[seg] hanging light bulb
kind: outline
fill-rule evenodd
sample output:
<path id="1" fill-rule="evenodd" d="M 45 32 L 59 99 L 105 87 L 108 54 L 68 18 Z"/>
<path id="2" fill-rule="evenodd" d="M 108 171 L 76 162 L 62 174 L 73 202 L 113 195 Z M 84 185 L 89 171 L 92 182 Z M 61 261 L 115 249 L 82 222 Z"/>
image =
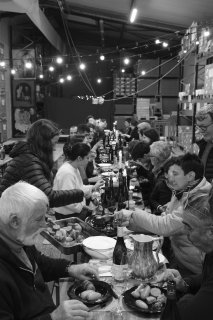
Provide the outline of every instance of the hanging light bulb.
<path id="1" fill-rule="evenodd" d="M 125 71 L 125 69 L 121 69 L 121 72 L 124 73 Z"/>
<path id="2" fill-rule="evenodd" d="M 39 76 L 40 79 L 43 79 L 44 77 L 43 73 L 42 75 L 41 73 Z"/>
<path id="3" fill-rule="evenodd" d="M 155 42 L 155 44 L 160 44 L 162 42 L 158 39 L 156 39 Z"/>
<path id="4" fill-rule="evenodd" d="M 51 72 L 52 72 L 56 69 L 52 66 L 51 67 L 50 65 L 48 70 Z"/>
<path id="5" fill-rule="evenodd" d="M 196 44 L 197 45 L 199 45 L 199 41 L 197 39 Z"/>
<path id="6" fill-rule="evenodd" d="M 168 43 L 167 42 L 163 42 L 162 46 L 163 44 L 163 47 L 167 48 L 165 47 L 168 47 Z"/>
<path id="7" fill-rule="evenodd" d="M 14 75 L 16 74 L 16 70 L 15 69 L 11 69 L 11 74 Z"/>
<path id="8" fill-rule="evenodd" d="M 130 63 L 130 59 L 128 58 L 124 58 L 124 64 L 127 65 Z"/>
<path id="9" fill-rule="evenodd" d="M 204 37 L 209 37 L 210 33 L 209 29 L 207 28 L 204 32 Z"/>
<path id="10" fill-rule="evenodd" d="M 100 60 L 103 61 L 105 60 L 105 56 L 103 55 L 104 54 L 100 55 Z"/>
<path id="11" fill-rule="evenodd" d="M 102 79 L 100 78 L 98 78 L 97 81 L 97 83 L 100 83 L 98 84 L 102 83 Z"/>
<path id="12" fill-rule="evenodd" d="M 85 70 L 86 66 L 84 63 L 80 63 L 79 67 L 81 70 Z"/>
<path id="13" fill-rule="evenodd" d="M 144 71 L 143 69 L 141 72 L 141 76 L 142 74 L 144 76 L 146 73 L 145 69 Z"/>
<path id="14" fill-rule="evenodd" d="M 60 78 L 59 81 L 60 83 L 64 83 L 65 79 L 64 81 L 64 78 Z"/>
<path id="15" fill-rule="evenodd" d="M 6 66 L 6 62 L 4 61 L 0 61 L 0 67 L 4 67 L 3 68 Z"/>
<path id="16" fill-rule="evenodd" d="M 58 57 L 57 56 L 56 61 L 58 64 L 62 64 L 63 62 L 63 58 L 62 57 Z"/>
<path id="17" fill-rule="evenodd" d="M 30 69 L 32 69 L 33 65 L 31 61 L 27 61 L 25 64 L 25 68 Z"/>
<path id="18" fill-rule="evenodd" d="M 72 76 L 71 75 L 67 75 L 66 79 L 69 81 L 73 80 L 72 79 Z"/>
<path id="19" fill-rule="evenodd" d="M 184 54 L 187 53 L 187 50 L 184 50 L 183 52 Z"/>

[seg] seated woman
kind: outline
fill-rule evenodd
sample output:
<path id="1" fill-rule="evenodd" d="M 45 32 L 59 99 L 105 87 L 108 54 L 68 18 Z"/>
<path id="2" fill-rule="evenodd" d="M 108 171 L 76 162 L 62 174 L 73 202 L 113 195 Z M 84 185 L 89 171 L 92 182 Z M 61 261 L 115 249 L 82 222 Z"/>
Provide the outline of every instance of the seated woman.
<path id="1" fill-rule="evenodd" d="M 77 143 L 72 146 L 70 145 L 66 150 L 66 155 L 67 159 L 64 163 L 59 169 L 54 180 L 54 190 L 65 190 L 69 187 L 71 189 L 75 188 L 75 185 L 79 189 L 83 191 L 86 198 L 91 197 L 91 192 L 99 188 L 103 184 L 102 180 L 97 181 L 94 186 L 84 185 L 80 174 L 79 169 L 84 168 L 88 165 L 90 149 L 87 144 L 83 143 Z M 76 216 L 83 220 L 85 220 L 87 213 L 85 198 L 81 203 L 77 203 L 70 205 L 57 208 L 55 213 L 56 219 L 62 219 Z"/>
<path id="2" fill-rule="evenodd" d="M 146 143 L 150 145 L 154 142 L 159 141 L 159 135 L 157 131 L 155 129 L 151 128 L 152 129 L 144 130 L 140 130 L 139 133 L 139 140 Z"/>
<path id="3" fill-rule="evenodd" d="M 152 171 L 155 177 L 156 181 L 163 175 L 164 175 L 164 166 L 171 156 L 171 147 L 167 142 L 161 141 L 155 141 L 157 142 L 153 142 L 150 146 L 150 154 L 149 154 L 153 167 Z"/>
<path id="4" fill-rule="evenodd" d="M 137 165 L 137 170 L 138 180 L 140 184 L 140 187 L 143 199 L 145 206 L 149 206 L 149 200 L 150 194 L 152 190 L 154 177 L 151 171 L 150 170 L 150 164 L 148 156 L 150 149 L 149 145 L 143 142 L 138 142 L 134 147 L 131 153 L 132 158 L 135 162 Z"/>

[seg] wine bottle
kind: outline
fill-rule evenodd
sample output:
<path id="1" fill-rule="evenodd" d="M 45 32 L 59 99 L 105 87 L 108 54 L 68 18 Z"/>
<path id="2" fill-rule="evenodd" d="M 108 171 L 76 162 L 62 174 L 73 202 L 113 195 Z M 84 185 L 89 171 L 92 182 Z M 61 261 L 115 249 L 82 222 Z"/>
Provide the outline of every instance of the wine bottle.
<path id="1" fill-rule="evenodd" d="M 112 176 L 110 176 L 110 182 L 109 193 L 108 208 L 110 212 L 114 212 L 115 210 L 115 206 L 116 202 L 114 192 L 114 190 Z"/>
<path id="2" fill-rule="evenodd" d="M 119 169 L 119 176 L 118 178 L 119 182 L 119 186 L 117 200 L 118 205 L 117 206 L 117 210 L 119 211 L 125 208 L 126 206 L 126 202 L 125 202 L 126 200 L 124 196 L 124 192 L 123 181 L 122 169 Z"/>
<path id="3" fill-rule="evenodd" d="M 109 198 L 109 184 L 108 179 L 106 179 L 105 184 L 105 192 L 103 193 L 102 204 L 103 208 L 108 208 L 109 202 L 108 204 Z"/>
<path id="4" fill-rule="evenodd" d="M 176 298 L 176 285 L 174 281 L 170 280 L 168 280 L 167 285 L 167 301 L 164 309 L 161 314 L 160 320 L 181 320 L 181 319 L 178 308 L 177 309 Z"/>
<path id="5" fill-rule="evenodd" d="M 113 262 L 112 271 L 115 281 L 122 282 L 124 281 L 126 277 L 127 265 L 127 249 L 124 240 L 123 236 L 124 234 L 123 227 L 119 226 L 117 228 L 117 240 L 113 253 Z"/>

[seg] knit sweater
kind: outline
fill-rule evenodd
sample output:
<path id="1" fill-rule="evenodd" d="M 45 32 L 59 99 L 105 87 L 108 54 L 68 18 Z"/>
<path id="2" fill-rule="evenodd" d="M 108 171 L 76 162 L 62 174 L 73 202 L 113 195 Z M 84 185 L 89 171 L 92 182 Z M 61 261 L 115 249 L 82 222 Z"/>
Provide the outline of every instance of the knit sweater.
<path id="1" fill-rule="evenodd" d="M 24 248 L 27 255 L 32 265 L 33 270 L 29 269 L 25 264 L 14 255 L 4 241 L 0 237 L 0 316 L 0 320 L 51 320 L 50 312 L 51 314 L 56 307 L 54 304 L 48 288 L 45 282 L 56 280 L 61 277 L 69 276 L 66 270 L 69 263 L 69 261 L 61 259 L 53 259 L 45 256 L 38 252 L 34 246 Z"/>
<path id="2" fill-rule="evenodd" d="M 13 158 L 8 164 L 5 172 L 1 180 L 0 185 L 0 197 L 3 191 L 20 180 L 25 181 L 35 186 L 40 189 L 46 194 L 49 199 L 50 207 L 57 207 L 79 202 L 83 201 L 83 192 L 80 190 L 71 190 L 71 188 L 64 190 L 59 190 L 57 191 L 53 190 L 52 185 L 51 173 L 48 167 L 45 163 L 40 160 L 38 156 L 32 153 L 27 142 L 21 141 L 16 144 L 10 153 L 10 157 Z"/>

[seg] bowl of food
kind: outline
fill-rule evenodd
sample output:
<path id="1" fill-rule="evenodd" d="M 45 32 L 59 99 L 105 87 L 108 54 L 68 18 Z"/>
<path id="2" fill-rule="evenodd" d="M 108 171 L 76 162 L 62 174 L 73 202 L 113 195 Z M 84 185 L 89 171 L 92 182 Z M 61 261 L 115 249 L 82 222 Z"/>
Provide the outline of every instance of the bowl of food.
<path id="1" fill-rule="evenodd" d="M 78 300 L 82 302 L 89 307 L 95 306 L 96 305 L 100 305 L 104 304 L 109 301 L 112 297 L 111 292 L 111 288 L 109 284 L 105 282 L 96 280 L 85 280 L 83 281 L 78 281 L 76 282 L 69 288 L 67 293 L 70 299 L 73 299 Z"/>
<path id="2" fill-rule="evenodd" d="M 105 236 L 92 236 L 94 237 L 89 237 L 82 242 L 83 248 L 85 252 L 93 258 L 95 259 L 106 260 L 112 258 L 113 252 L 116 242 L 116 240 L 112 238 Z"/>

